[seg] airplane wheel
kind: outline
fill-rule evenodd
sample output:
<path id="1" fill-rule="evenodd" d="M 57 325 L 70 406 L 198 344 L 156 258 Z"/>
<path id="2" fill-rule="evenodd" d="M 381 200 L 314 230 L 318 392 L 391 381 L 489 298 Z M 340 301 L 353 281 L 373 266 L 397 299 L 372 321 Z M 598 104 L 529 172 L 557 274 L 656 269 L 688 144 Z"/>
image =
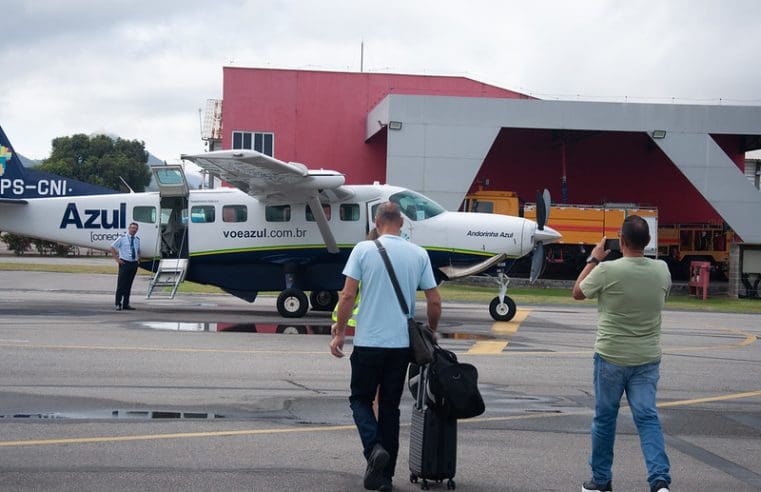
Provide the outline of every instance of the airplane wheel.
<path id="1" fill-rule="evenodd" d="M 307 334 L 307 329 L 305 326 L 295 325 L 279 325 L 276 329 L 276 333 L 283 334 Z"/>
<path id="2" fill-rule="evenodd" d="M 299 318 L 305 315 L 309 306 L 307 298 L 303 291 L 293 288 L 282 290 L 277 299 L 277 309 L 280 315 L 287 318 Z"/>
<path id="3" fill-rule="evenodd" d="M 515 315 L 517 310 L 515 302 L 509 297 L 505 295 L 504 299 L 504 303 L 500 303 L 499 297 L 495 297 L 491 302 L 489 308 L 490 314 L 495 321 L 510 321 Z"/>
<path id="4" fill-rule="evenodd" d="M 312 308 L 317 311 L 333 311 L 334 308 L 338 300 L 338 295 L 335 291 L 322 290 L 320 291 L 312 291 L 309 298 Z"/>

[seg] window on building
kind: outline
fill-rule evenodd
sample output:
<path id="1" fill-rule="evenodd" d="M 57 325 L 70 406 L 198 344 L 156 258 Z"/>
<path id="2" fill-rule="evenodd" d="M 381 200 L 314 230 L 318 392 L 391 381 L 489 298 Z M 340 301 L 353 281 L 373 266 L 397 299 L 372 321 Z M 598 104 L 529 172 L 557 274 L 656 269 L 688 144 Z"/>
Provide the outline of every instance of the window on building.
<path id="1" fill-rule="evenodd" d="M 215 221 L 215 210 L 214 206 L 208 206 L 193 206 L 191 209 L 191 223 L 210 223 Z"/>
<path id="2" fill-rule="evenodd" d="M 339 209 L 341 221 L 358 221 L 360 217 L 360 208 L 358 204 L 341 204 Z"/>
<path id="3" fill-rule="evenodd" d="M 132 217 L 135 222 L 144 223 L 156 223 L 156 208 L 151 206 L 135 206 L 133 209 L 133 213 Z"/>
<path id="4" fill-rule="evenodd" d="M 227 205 L 223 207 L 223 222 L 245 222 L 247 219 L 247 207 L 244 205 Z"/>
<path id="5" fill-rule="evenodd" d="M 271 222 L 286 222 L 290 221 L 291 211 L 290 205 L 279 205 L 275 206 L 265 206 L 265 217 L 266 221 Z"/>
<path id="6" fill-rule="evenodd" d="M 473 212 L 488 213 L 493 213 L 494 209 L 494 203 L 490 201 L 474 200 L 473 203 Z"/>
<path id="7" fill-rule="evenodd" d="M 314 214 L 313 214 L 309 205 L 306 205 L 306 220 L 314 223 L 315 219 Z M 331 208 L 330 204 L 322 204 L 322 207 L 327 220 L 329 221 L 331 217 Z"/>
<path id="8" fill-rule="evenodd" d="M 274 156 L 274 133 L 268 132 L 253 132 L 233 131 L 233 149 L 244 149 L 253 150 L 269 156 Z"/>

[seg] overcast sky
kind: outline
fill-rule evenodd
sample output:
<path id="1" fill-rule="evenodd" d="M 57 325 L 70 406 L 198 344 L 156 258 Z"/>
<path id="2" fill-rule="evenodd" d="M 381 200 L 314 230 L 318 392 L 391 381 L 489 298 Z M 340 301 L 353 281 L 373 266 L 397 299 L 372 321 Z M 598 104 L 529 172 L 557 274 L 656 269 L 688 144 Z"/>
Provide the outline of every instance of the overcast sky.
<path id="1" fill-rule="evenodd" d="M 181 153 L 202 152 L 198 111 L 209 98 L 222 98 L 222 66 L 233 66 L 360 71 L 360 43 L 365 40 L 364 71 L 372 72 L 460 75 L 546 99 L 570 99 L 697 104 L 736 104 L 761 105 L 761 67 L 759 63 L 761 0 L 570 1 L 501 1 L 331 0 L 231 1 L 157 0 L 103 1 L 3 0 L 0 12 L 0 61 L 0 122 L 18 152 L 36 159 L 48 157 L 52 138 L 77 133 L 107 133 L 145 141 L 147 150 L 165 160 L 176 161 Z"/>

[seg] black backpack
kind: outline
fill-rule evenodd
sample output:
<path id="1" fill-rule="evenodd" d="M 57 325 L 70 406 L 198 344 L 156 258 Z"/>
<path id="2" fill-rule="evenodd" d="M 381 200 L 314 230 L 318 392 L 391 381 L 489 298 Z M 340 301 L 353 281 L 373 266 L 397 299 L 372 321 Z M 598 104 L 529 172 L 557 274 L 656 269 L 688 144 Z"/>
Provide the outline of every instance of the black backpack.
<path id="1" fill-rule="evenodd" d="M 461 419 L 475 417 L 485 412 L 485 405 L 478 387 L 478 372 L 475 366 L 465 363 L 458 363 L 455 353 L 436 346 L 434 360 L 430 365 L 430 392 L 435 398 L 435 403 L 444 413 L 453 418 Z"/>

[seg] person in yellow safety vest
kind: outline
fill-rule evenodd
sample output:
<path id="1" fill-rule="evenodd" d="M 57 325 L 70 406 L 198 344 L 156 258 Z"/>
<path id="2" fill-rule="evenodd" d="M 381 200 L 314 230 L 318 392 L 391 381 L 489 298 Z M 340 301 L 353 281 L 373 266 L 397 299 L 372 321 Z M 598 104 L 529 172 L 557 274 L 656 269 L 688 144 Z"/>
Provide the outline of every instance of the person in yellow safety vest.
<path id="1" fill-rule="evenodd" d="M 347 324 L 350 327 L 356 328 L 356 319 L 359 312 L 359 308 L 361 293 L 361 282 L 358 286 L 357 297 L 356 295 L 354 306 L 352 311 L 352 315 Z M 366 240 L 374 240 L 379 237 L 377 229 L 373 228 L 368 234 Z M 338 305 L 336 304 L 332 313 L 332 321 L 335 322 L 337 321 L 337 313 Z"/>
<path id="2" fill-rule="evenodd" d="M 356 328 L 356 318 L 359 312 L 360 295 L 361 283 L 358 287 L 358 292 L 356 297 L 351 317 L 346 324 L 350 327 Z M 332 313 L 332 318 L 333 322 L 337 322 L 337 315 L 338 305 L 337 303 Z"/>

